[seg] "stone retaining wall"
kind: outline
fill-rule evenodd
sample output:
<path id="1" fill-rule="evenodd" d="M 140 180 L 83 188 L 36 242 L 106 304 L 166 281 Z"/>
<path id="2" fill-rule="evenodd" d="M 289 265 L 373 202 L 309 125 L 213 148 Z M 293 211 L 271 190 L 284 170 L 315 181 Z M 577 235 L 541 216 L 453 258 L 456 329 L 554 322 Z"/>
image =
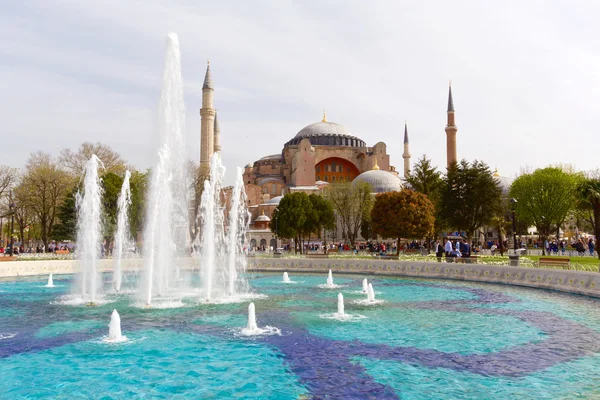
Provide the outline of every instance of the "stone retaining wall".
<path id="1" fill-rule="evenodd" d="M 289 272 L 326 273 L 330 269 L 338 273 L 364 274 L 432 278 L 451 279 L 480 282 L 499 283 L 520 286 L 548 289 L 600 298 L 600 273 L 551 269 L 531 268 L 474 264 L 444 263 L 413 261 L 348 259 L 349 260 L 323 259 L 295 259 L 291 258 L 273 259 L 249 258 L 248 263 L 248 271 L 265 272 Z M 39 261 L 17 261 L 0 263 L 0 278 L 54 274 L 69 274 L 79 272 L 79 261 L 61 260 Z M 123 271 L 140 270 L 143 264 L 142 259 L 123 259 Z M 112 270 L 112 260 L 99 260 L 99 271 L 106 272 Z M 181 268 L 193 268 L 194 260 L 190 258 L 177 259 Z"/>
<path id="2" fill-rule="evenodd" d="M 540 288 L 590 296 L 600 298 L 600 273 L 551 269 L 454 263 L 411 261 L 381 260 L 367 260 L 351 259 L 345 260 L 325 259 L 250 259 L 248 265 L 249 271 L 264 272 L 313 272 L 327 273 L 329 269 L 338 273 L 382 275 L 428 278 L 435 278 L 494 283 Z"/>

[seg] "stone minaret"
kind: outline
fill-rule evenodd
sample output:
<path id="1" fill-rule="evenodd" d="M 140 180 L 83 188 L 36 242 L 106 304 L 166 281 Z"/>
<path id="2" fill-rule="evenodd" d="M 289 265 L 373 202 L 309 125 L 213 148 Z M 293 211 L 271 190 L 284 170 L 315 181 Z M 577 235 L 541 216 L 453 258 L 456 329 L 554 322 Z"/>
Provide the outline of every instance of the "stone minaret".
<path id="1" fill-rule="evenodd" d="M 219 152 L 221 151 L 220 140 L 220 130 L 218 120 L 218 116 L 215 110 L 214 129 L 214 152 Z"/>
<path id="2" fill-rule="evenodd" d="M 214 108 L 213 101 L 214 88 L 213 87 L 210 69 L 210 65 L 208 64 L 202 90 L 202 108 L 200 109 L 201 123 L 201 138 L 200 161 L 200 165 L 204 170 L 208 170 L 210 166 L 210 158 L 214 152 L 214 138 L 215 116 L 216 112 Z"/>
<path id="3" fill-rule="evenodd" d="M 404 175 L 405 179 L 408 175 L 410 170 L 410 158 L 411 156 L 409 150 L 409 141 L 408 136 L 407 125 L 405 121 L 404 140 L 404 152 L 402 156 L 404 160 Z"/>
<path id="4" fill-rule="evenodd" d="M 457 163 L 456 138 L 457 128 L 455 124 L 455 113 L 452 96 L 451 85 L 449 85 L 448 109 L 447 110 L 447 124 L 445 130 L 447 137 L 447 168 L 449 168 L 453 163 Z"/>

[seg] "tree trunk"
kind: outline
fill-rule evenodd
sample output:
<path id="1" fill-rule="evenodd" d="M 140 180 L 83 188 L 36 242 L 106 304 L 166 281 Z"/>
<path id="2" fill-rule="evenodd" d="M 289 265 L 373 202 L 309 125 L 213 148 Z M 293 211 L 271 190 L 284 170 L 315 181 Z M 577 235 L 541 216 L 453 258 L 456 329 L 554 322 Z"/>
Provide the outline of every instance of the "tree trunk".
<path id="1" fill-rule="evenodd" d="M 400 254 L 400 242 L 401 238 L 399 237 L 398 236 L 397 243 L 397 251 L 396 255 L 399 256 Z"/>
<path id="2" fill-rule="evenodd" d="M 595 201 L 593 206 L 594 218 L 594 230 L 596 250 L 598 254 L 598 258 L 600 259 L 600 249 L 598 249 L 598 241 L 600 237 L 600 201 Z"/>

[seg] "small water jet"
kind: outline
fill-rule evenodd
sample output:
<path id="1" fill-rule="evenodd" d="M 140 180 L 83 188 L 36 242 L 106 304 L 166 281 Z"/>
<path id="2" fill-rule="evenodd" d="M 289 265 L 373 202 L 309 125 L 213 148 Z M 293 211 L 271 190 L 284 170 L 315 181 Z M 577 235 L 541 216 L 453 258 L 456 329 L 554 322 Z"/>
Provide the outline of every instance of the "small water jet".
<path id="1" fill-rule="evenodd" d="M 344 317 L 345 315 L 344 305 L 344 301 L 342 293 L 339 293 L 338 296 L 337 313 L 338 317 Z"/>
<path id="2" fill-rule="evenodd" d="M 340 288 L 345 286 L 347 285 L 338 285 L 334 283 L 333 278 L 332 271 L 333 270 L 329 269 L 328 274 L 328 276 L 325 284 L 318 285 L 319 288 L 330 289 Z"/>
<path id="3" fill-rule="evenodd" d="M 362 282 L 362 292 L 366 294 L 368 293 L 368 282 L 367 278 L 364 278 Z"/>
<path id="4" fill-rule="evenodd" d="M 338 293 L 337 300 L 337 312 L 329 314 L 321 314 L 319 318 L 327 319 L 331 320 L 331 319 L 339 321 L 356 321 L 366 317 L 362 315 L 352 315 L 345 313 L 344 298 L 342 293 Z"/>
<path id="5" fill-rule="evenodd" d="M 373 288 L 372 283 L 368 283 L 367 289 L 366 293 L 367 297 L 366 299 L 356 300 L 353 301 L 354 304 L 364 305 L 368 306 L 381 304 L 385 301 L 375 299 L 375 293 Z"/>
<path id="6" fill-rule="evenodd" d="M 370 302 L 374 302 L 375 300 L 375 295 L 373 287 L 371 283 L 369 283 L 368 286 L 367 296 L 367 300 Z"/>
<path id="7" fill-rule="evenodd" d="M 128 210 L 131 203 L 130 178 L 131 174 L 129 170 L 126 170 L 125 175 L 120 194 L 117 201 L 117 208 L 118 212 L 117 223 L 117 229 L 115 234 L 115 238 L 113 266 L 114 270 L 113 281 L 114 288 L 118 293 L 121 289 L 122 281 L 122 268 L 121 264 L 124 251 L 130 246 L 131 242 L 129 228 Z"/>
<path id="8" fill-rule="evenodd" d="M 128 338 L 122 335 L 121 326 L 121 321 L 120 316 L 116 309 L 114 309 L 111 315 L 111 318 L 109 326 L 109 331 L 108 338 L 105 340 L 108 342 L 112 342 L 113 343 L 126 341 Z"/>
<path id="9" fill-rule="evenodd" d="M 50 288 L 56 287 L 55 286 L 53 282 L 53 274 L 49 274 L 48 280 L 46 285 L 44 286 Z"/>
<path id="10" fill-rule="evenodd" d="M 278 328 L 267 326 L 263 328 L 259 328 L 257 324 L 255 310 L 255 306 L 253 302 L 251 302 L 248 307 L 248 322 L 246 327 L 241 330 L 242 335 L 247 336 L 268 335 L 281 334 L 281 332 Z"/>
<path id="11" fill-rule="evenodd" d="M 334 285 L 333 280 L 331 268 L 330 270 L 329 268 L 327 282 L 327 286 L 332 287 Z"/>
<path id="12" fill-rule="evenodd" d="M 288 272 L 284 272 L 283 275 L 283 282 L 286 283 L 290 283 L 292 282 L 289 277 Z"/>

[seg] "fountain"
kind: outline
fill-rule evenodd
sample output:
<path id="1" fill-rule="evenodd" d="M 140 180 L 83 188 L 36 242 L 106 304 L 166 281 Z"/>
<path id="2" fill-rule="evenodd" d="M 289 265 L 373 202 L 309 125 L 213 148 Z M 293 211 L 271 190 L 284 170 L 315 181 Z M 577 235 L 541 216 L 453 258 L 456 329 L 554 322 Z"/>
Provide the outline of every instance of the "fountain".
<path id="1" fill-rule="evenodd" d="M 225 169 L 221 163 L 220 154 L 216 153 L 211 156 L 210 163 L 210 179 L 204 182 L 204 190 L 202 194 L 199 214 L 200 218 L 201 234 L 196 245 L 200 248 L 198 256 L 204 297 L 206 301 L 227 301 L 234 300 L 248 291 L 247 280 L 238 278 L 246 269 L 246 261 L 243 249 L 243 244 L 248 226 L 249 216 L 246 206 L 246 197 L 242 177 L 242 170 L 238 169 L 236 183 L 232 191 L 227 224 L 225 224 L 225 215 L 221 188 L 224 177 Z"/>
<path id="2" fill-rule="evenodd" d="M 241 334 L 245 336 L 270 335 L 281 335 L 281 331 L 277 328 L 269 326 L 265 326 L 264 328 L 259 328 L 256 321 L 255 306 L 253 302 L 251 302 L 248 307 L 248 322 L 246 327 L 241 329 Z"/>
<path id="3" fill-rule="evenodd" d="M 251 302 L 248 307 L 248 321 L 247 326 L 246 328 L 247 332 L 256 332 L 260 329 L 257 326 L 256 318 L 255 313 L 255 306 L 253 302 Z"/>
<path id="4" fill-rule="evenodd" d="M 141 294 L 142 299 L 146 305 L 150 305 L 154 296 L 165 296 L 168 291 L 176 290 L 174 276 L 176 256 L 184 252 L 184 247 L 189 243 L 188 226 L 188 206 L 187 183 L 182 160 L 186 158 L 184 131 L 185 113 L 181 72 L 179 41 L 175 32 L 168 35 L 158 120 L 160 141 L 156 164 L 152 171 L 148 196 L 146 226 L 144 234 L 144 269 Z"/>
<path id="5" fill-rule="evenodd" d="M 332 273 L 331 269 L 329 269 L 327 281 L 327 286 L 332 287 L 334 285 L 333 280 Z"/>
<path id="6" fill-rule="evenodd" d="M 364 278 L 362 282 L 362 292 L 365 294 L 369 293 L 368 292 L 368 283 L 367 278 Z"/>
<path id="7" fill-rule="evenodd" d="M 56 286 L 53 283 L 53 274 L 49 274 L 48 281 L 46 285 L 44 286 L 50 288 L 52 288 Z"/>
<path id="8" fill-rule="evenodd" d="M 130 177 L 131 175 L 127 169 L 124 179 L 119 197 L 117 203 L 118 210 L 117 225 L 117 229 L 115 235 L 115 240 L 113 264 L 114 271 L 113 282 L 114 287 L 117 292 L 121 290 L 122 276 L 122 272 L 121 263 L 124 250 L 128 248 L 131 242 L 130 237 L 128 213 L 128 209 L 131 204 Z"/>
<path id="9" fill-rule="evenodd" d="M 286 283 L 290 283 L 293 281 L 291 281 L 287 272 L 284 272 L 283 275 L 283 282 Z"/>
<path id="10" fill-rule="evenodd" d="M 367 300 L 372 303 L 373 302 L 375 301 L 375 295 L 372 284 L 370 282 L 368 285 L 367 298 Z"/>
<path id="11" fill-rule="evenodd" d="M 122 335 L 121 328 L 121 322 L 119 313 L 115 310 L 112 311 L 109 327 L 109 331 L 108 338 L 105 340 L 108 342 L 122 342 L 128 339 Z"/>
<path id="12" fill-rule="evenodd" d="M 77 241 L 79 250 L 80 266 L 80 292 L 82 300 L 90 305 L 94 305 L 101 288 L 100 289 L 101 278 L 98 269 L 98 259 L 101 242 L 101 233 L 102 229 L 101 214 L 102 187 L 98 172 L 99 165 L 103 167 L 101 160 L 95 155 L 92 155 L 85 165 L 85 175 L 83 183 L 83 194 L 77 193 L 76 199 L 77 213 L 78 217 L 77 222 Z"/>
<path id="13" fill-rule="evenodd" d="M 339 293 L 338 295 L 337 314 L 338 317 L 343 317 L 345 316 L 344 305 L 344 301 L 342 293 Z"/>

